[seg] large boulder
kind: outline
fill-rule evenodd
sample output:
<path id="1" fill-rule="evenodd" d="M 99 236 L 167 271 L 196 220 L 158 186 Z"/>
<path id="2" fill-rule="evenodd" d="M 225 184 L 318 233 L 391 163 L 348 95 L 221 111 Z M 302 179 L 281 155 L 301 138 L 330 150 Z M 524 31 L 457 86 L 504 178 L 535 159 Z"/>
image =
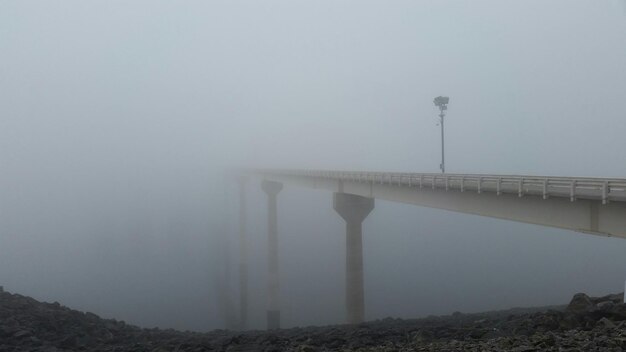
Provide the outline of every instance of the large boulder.
<path id="1" fill-rule="evenodd" d="M 576 293 L 573 297 L 566 309 L 569 312 L 578 313 L 589 312 L 595 310 L 596 306 L 589 296 L 583 293 Z"/>

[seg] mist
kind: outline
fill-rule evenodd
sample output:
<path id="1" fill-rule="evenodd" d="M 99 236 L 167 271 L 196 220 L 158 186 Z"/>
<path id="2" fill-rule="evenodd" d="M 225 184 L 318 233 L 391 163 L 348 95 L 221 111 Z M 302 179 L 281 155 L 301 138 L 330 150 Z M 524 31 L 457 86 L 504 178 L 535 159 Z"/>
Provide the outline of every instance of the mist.
<path id="1" fill-rule="evenodd" d="M 451 96 L 446 123 L 446 167 L 450 173 L 626 177 L 626 17 L 623 1 L 509 1 L 483 0 L 479 1 L 266 1 L 169 2 L 165 1 L 14 1 L 0 4 L 0 284 L 7 290 L 143 326 L 203 331 L 232 327 L 237 314 L 237 185 L 230 171 L 239 167 L 439 172 L 440 140 L 434 96 Z M 376 207 L 363 225 L 366 319 L 419 316 L 565 303 L 576 291 L 597 294 L 623 291 L 626 274 L 626 240 L 603 237 L 377 200 Z M 342 323 L 344 318 L 345 232 L 343 220 L 333 211 L 330 192 L 287 187 L 277 196 L 282 314 L 285 327 Z M 265 328 L 267 248 L 266 199 L 256 178 L 246 184 L 250 254 L 250 328 Z"/>

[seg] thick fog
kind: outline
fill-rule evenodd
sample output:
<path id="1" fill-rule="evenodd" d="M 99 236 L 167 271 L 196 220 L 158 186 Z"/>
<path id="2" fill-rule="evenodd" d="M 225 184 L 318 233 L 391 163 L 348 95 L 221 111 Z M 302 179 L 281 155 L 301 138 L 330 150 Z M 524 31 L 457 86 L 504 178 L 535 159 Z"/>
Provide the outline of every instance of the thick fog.
<path id="1" fill-rule="evenodd" d="M 623 1 L 210 1 L 5 1 L 0 4 L 0 285 L 10 291 L 142 325 L 203 331 L 234 326 L 237 314 L 237 186 L 226 171 L 233 167 L 261 167 L 439 172 L 440 140 L 434 96 L 451 96 L 446 123 L 446 164 L 448 172 L 577 176 L 626 177 L 626 9 Z M 566 303 L 574 293 L 604 294 L 623 290 L 626 273 L 626 241 L 376 200 L 374 212 L 363 222 L 366 318 L 407 317 Z M 330 192 L 286 187 L 278 197 L 282 325 L 286 326 L 344 322 L 345 229 L 343 220 L 333 211 Z M 250 327 L 265 328 L 267 251 L 266 204 L 257 179 L 248 181 L 248 235 L 250 239 Z"/>

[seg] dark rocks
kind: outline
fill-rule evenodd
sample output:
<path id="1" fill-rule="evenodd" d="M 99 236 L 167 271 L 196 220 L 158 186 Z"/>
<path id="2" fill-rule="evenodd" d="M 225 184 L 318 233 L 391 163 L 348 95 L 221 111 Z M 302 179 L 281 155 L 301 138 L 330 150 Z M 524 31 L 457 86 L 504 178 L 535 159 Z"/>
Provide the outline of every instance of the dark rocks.
<path id="1" fill-rule="evenodd" d="M 76 351 L 116 352 L 135 351 L 144 352 L 185 351 L 197 352 L 208 351 L 288 351 L 301 352 L 334 351 L 544 351 L 617 350 L 626 349 L 626 306 L 622 303 L 623 295 L 612 295 L 596 298 L 577 293 L 567 307 L 552 307 L 555 309 L 513 309 L 506 311 L 471 314 L 456 313 L 447 316 L 408 320 L 388 318 L 357 325 L 344 325 L 287 329 L 268 332 L 260 331 L 234 332 L 219 330 L 203 334 L 156 329 L 142 329 L 119 321 L 102 319 L 94 314 L 75 311 L 56 303 L 41 303 L 27 297 L 0 292 L 0 352 L 9 351 L 59 352 Z"/>

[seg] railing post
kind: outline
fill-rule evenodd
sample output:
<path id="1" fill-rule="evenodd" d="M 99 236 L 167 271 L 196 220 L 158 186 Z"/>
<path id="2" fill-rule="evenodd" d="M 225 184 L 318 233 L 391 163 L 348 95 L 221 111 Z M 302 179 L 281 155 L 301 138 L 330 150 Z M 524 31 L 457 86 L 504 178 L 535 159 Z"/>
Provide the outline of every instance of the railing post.
<path id="1" fill-rule="evenodd" d="M 501 195 L 501 190 L 502 178 L 500 177 L 498 177 L 496 187 L 496 193 L 498 196 Z"/>

